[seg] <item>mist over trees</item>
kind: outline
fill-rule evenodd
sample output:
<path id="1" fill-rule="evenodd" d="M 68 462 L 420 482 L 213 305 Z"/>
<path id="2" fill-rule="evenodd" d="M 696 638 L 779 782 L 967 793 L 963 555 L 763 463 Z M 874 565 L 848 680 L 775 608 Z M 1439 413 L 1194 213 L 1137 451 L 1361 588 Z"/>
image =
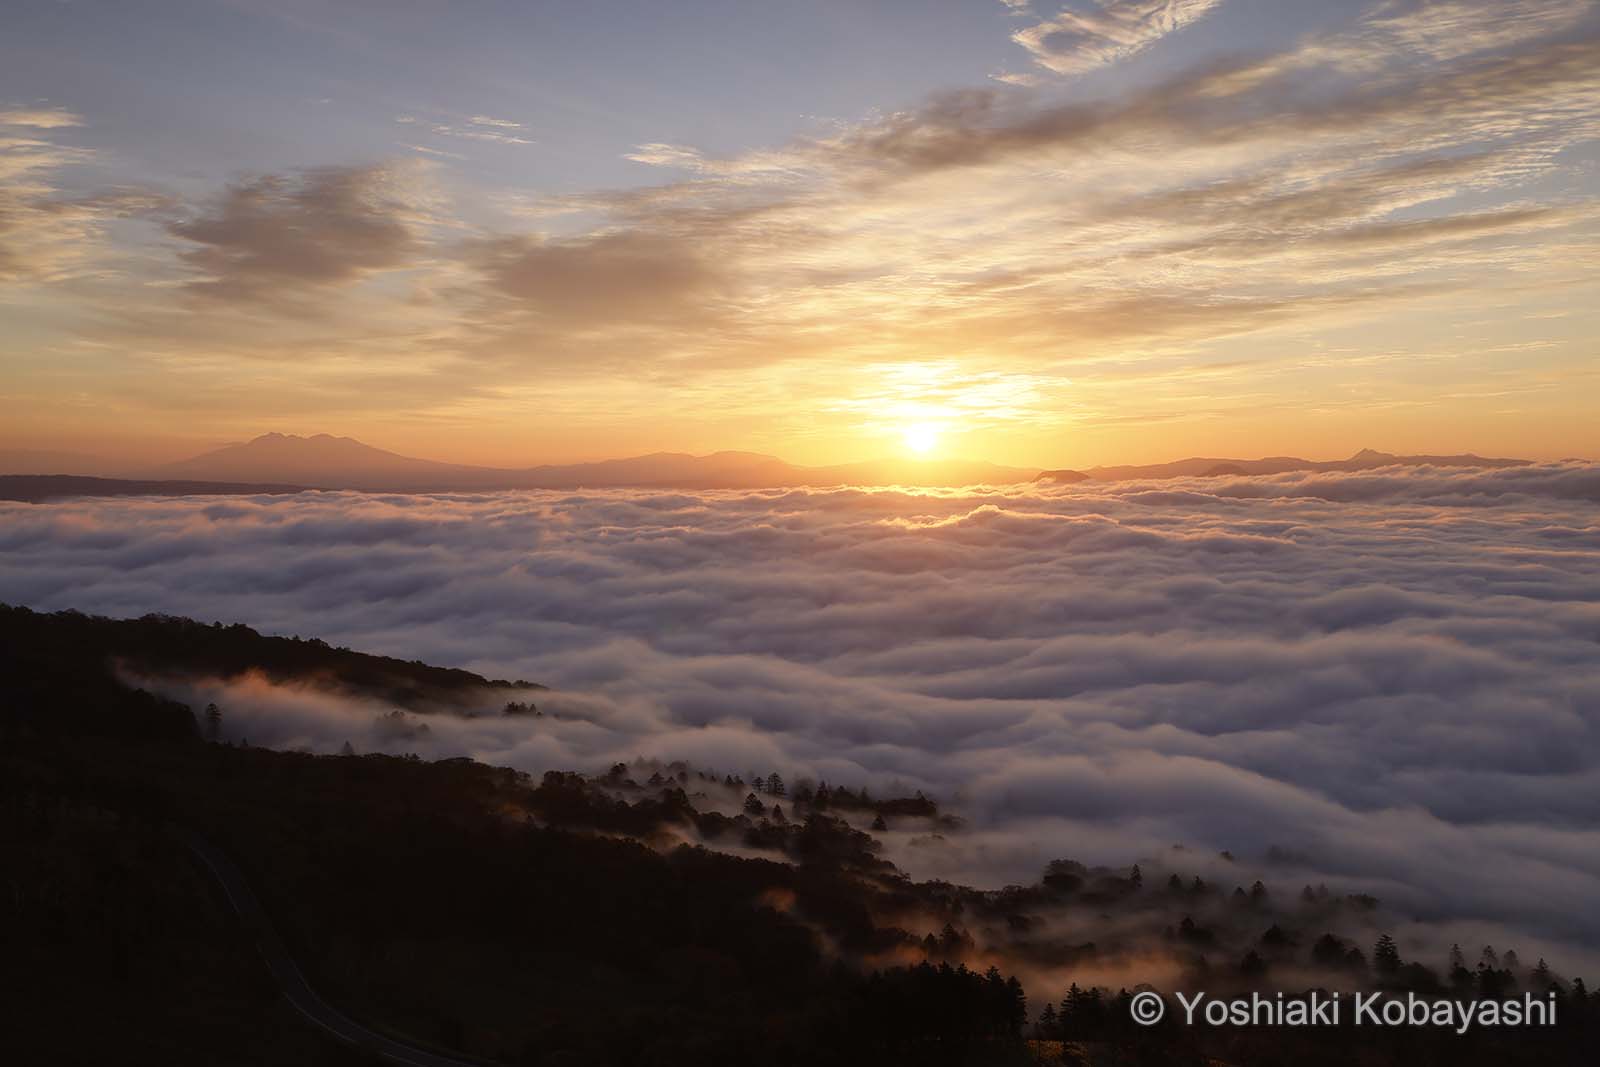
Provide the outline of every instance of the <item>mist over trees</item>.
<path id="1" fill-rule="evenodd" d="M 327 1050 L 291 1051 L 285 1037 L 235 1055 L 231 1035 L 273 1028 L 273 999 L 220 918 L 205 919 L 164 943 L 142 917 L 194 905 L 209 892 L 169 842 L 172 827 L 203 833 L 237 859 L 314 985 L 350 1013 L 436 1045 L 506 1063 L 696 1063 L 706 1056 L 775 1063 L 930 1063 L 1231 1062 L 1395 1062 L 1398 1046 L 1342 1031 L 1317 1048 L 1284 1031 L 1226 1033 L 1131 1025 L 1127 1001 L 1151 977 L 1163 991 L 1376 989 L 1498 998 L 1554 991 L 1562 1024 L 1546 1032 L 1414 1036 L 1409 1047 L 1452 1063 L 1579 1062 L 1600 1010 L 1583 979 L 1503 945 L 1414 953 L 1392 930 L 1380 900 L 1323 886 L 1275 885 L 1232 858 L 1177 851 L 1109 869 L 1058 857 L 1032 883 L 993 890 L 910 878 L 885 856 L 885 837 L 960 835 L 960 820 L 927 795 L 815 780 L 774 767 L 737 773 L 650 760 L 614 764 L 597 774 L 555 770 L 538 777 L 462 759 L 278 752 L 227 739 L 228 707 L 189 708 L 131 689 L 112 666 L 124 639 L 148 651 L 157 634 L 186 633 L 195 625 L 165 618 L 125 623 L 1 610 L 6 707 L 0 718 L 0 800 L 14 851 L 34 858 L 14 882 L 21 915 L 14 955 L 43 976 L 37 996 L 83 974 L 82 995 L 137 1005 L 130 1033 L 173 1032 L 236 1062 L 317 1061 Z M 212 991 L 196 1002 L 230 1027 L 200 1025 L 190 1009 L 124 993 L 164 968 L 185 967 Z M 233 664 L 284 653 L 268 640 L 225 628 Z M 335 656 L 354 676 L 378 667 Z"/>

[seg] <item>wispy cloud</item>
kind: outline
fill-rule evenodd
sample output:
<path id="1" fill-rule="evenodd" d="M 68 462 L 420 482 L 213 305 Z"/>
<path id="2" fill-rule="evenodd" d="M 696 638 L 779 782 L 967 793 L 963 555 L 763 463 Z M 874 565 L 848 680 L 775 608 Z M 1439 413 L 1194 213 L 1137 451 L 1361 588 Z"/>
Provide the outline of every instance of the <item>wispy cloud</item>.
<path id="1" fill-rule="evenodd" d="M 436 413 L 440 395 L 490 397 L 508 414 L 533 401 L 570 419 L 602 403 L 613 417 L 659 420 L 703 402 L 744 425 L 774 424 L 797 436 L 860 432 L 880 369 L 962 363 L 961 380 L 1027 382 L 985 427 L 1053 417 L 1057 426 L 1195 422 L 1277 408 L 1300 411 L 1373 401 L 1376 366 L 1401 348 L 1364 328 L 1361 351 L 1337 362 L 1305 341 L 1376 322 L 1442 331 L 1464 292 L 1476 307 L 1509 307 L 1591 288 L 1600 209 L 1582 151 L 1600 122 L 1600 32 L 1574 5 L 1385 5 L 1279 47 L 1143 77 L 1114 96 L 994 86 L 959 89 L 779 143 L 721 155 L 669 138 L 637 144 L 624 158 L 659 172 L 634 188 L 492 190 L 474 203 L 420 205 L 391 164 L 252 178 L 190 204 L 152 256 L 151 275 L 186 284 L 117 302 L 113 320 L 162 352 L 174 385 L 142 403 L 203 393 L 198 361 L 180 357 L 199 337 L 268 366 L 301 347 L 283 342 L 312 296 L 341 292 L 346 320 L 309 340 L 331 365 L 367 365 L 381 340 L 391 368 L 383 389 L 338 388 L 339 412 L 383 402 Z M 1212 11 L 1207 4 L 1117 4 L 1072 10 L 1067 29 L 1034 36 L 1067 66 L 1130 53 Z M 1490 358 L 1503 336 L 1455 362 L 1462 395 L 1503 394 L 1510 373 L 1547 400 L 1571 389 L 1581 328 L 1544 321 L 1539 373 Z M 475 138 L 530 140 L 525 126 L 488 108 L 477 114 L 401 113 L 394 128 L 412 153 L 453 160 Z M 21 200 L 37 233 L 69 153 L 37 127 L 16 126 L 1 162 L 43 184 Z M 1423 388 L 1408 376 L 1389 383 L 1387 405 L 1422 403 Z M 1341 383 L 1312 395 L 1288 379 L 1302 365 Z M 249 307 L 230 332 L 183 317 Z M 1135 402 L 1116 388 L 1137 372 L 1151 385 Z M 1203 397 L 1185 368 L 1210 369 Z M 306 386 L 296 402 L 334 404 Z M 837 422 L 814 428 L 808 415 L 821 409 Z"/>
<path id="2" fill-rule="evenodd" d="M 825 359 L 829 352 L 892 361 L 962 345 L 980 373 L 985 349 L 1005 353 L 988 369 L 1059 367 L 1110 341 L 1148 349 L 1312 320 L 1373 314 L 1387 304 L 1446 293 L 1496 262 L 1511 271 L 1562 270 L 1545 260 L 1551 242 L 1578 241 L 1595 220 L 1594 203 L 1473 205 L 1554 173 L 1561 150 L 1581 137 L 1596 109 L 1595 41 L 1587 36 L 1533 40 L 1462 63 L 1422 67 L 1395 51 L 1378 75 L 1325 79 L 1314 96 L 1294 87 L 1371 31 L 1362 25 L 1290 53 L 1183 73 L 1106 103 L 1061 103 L 983 90 L 951 93 L 914 108 L 775 150 L 719 160 L 677 143 L 642 144 L 628 159 L 691 173 L 667 186 L 567 198 L 566 207 L 600 218 L 590 236 L 535 243 L 541 262 L 582 255 L 596 285 L 613 269 L 622 297 L 585 327 L 577 314 L 550 315 L 555 302 L 579 313 L 589 301 L 545 301 L 562 290 L 553 272 L 538 284 L 507 287 L 506 261 L 495 259 L 489 283 L 539 312 L 504 337 L 559 352 L 567 329 L 615 330 L 648 305 L 654 350 L 718 372 L 748 360 Z M 625 296 L 652 275 L 661 287 L 647 305 Z M 636 256 L 612 256 L 620 249 L 650 249 L 653 276 Z M 674 292 L 683 296 L 677 319 L 668 319 Z M 1149 168 L 1151 153 L 1170 165 Z"/>
<path id="3" fill-rule="evenodd" d="M 14 109 L 0 112 L 0 283 L 25 284 L 64 283 L 102 269 L 109 251 L 103 240 L 107 228 L 118 219 L 152 214 L 169 202 L 164 195 L 145 189 L 121 187 L 72 192 L 62 189 L 59 176 L 63 168 L 92 161 L 96 154 L 88 148 L 62 143 L 51 135 L 83 124 L 80 115 L 57 109 Z"/>
<path id="4" fill-rule="evenodd" d="M 72 112 L 62 109 L 24 109 L 0 110 L 0 126 L 20 126 L 47 129 L 81 126 L 83 122 L 82 117 Z"/>
<path id="5" fill-rule="evenodd" d="M 1012 38 L 1032 55 L 1037 64 L 1059 74 L 1080 74 L 1139 53 L 1165 37 L 1198 20 L 1220 4 L 1222 0 L 1102 0 L 1096 7 L 1065 8 L 1058 15 L 1015 33 Z"/>
<path id="6" fill-rule="evenodd" d="M 1433 59 L 1448 59 L 1506 47 L 1564 31 L 1595 15 L 1594 5 L 1586 0 L 1383 0 L 1369 14 L 1366 21 L 1374 33 Z"/>
<path id="7" fill-rule="evenodd" d="M 485 115 L 474 115 L 459 121 L 426 121 L 413 114 L 408 113 L 395 116 L 394 121 L 398 124 L 409 126 L 425 125 L 429 132 L 437 136 L 471 140 L 504 145 L 531 145 L 537 142 L 516 131 L 524 131 L 524 126 L 517 122 Z"/>
<path id="8" fill-rule="evenodd" d="M 436 135 L 508 145 L 532 145 L 534 141 L 515 132 L 524 129 L 521 124 L 513 121 L 481 115 L 469 117 L 464 125 L 445 123 L 434 124 L 429 128 Z"/>

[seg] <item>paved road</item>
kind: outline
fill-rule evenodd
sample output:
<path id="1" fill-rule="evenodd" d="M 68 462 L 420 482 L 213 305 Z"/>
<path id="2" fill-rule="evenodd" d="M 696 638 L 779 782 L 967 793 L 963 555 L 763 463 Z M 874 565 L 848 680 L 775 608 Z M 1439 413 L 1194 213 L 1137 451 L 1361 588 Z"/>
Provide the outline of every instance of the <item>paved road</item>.
<path id="1" fill-rule="evenodd" d="M 265 912 L 238 868 L 217 848 L 198 836 L 184 835 L 183 839 L 222 886 L 231 904 L 240 917 L 281 991 L 290 1004 L 312 1023 L 346 1043 L 371 1052 L 394 1063 L 422 1067 L 483 1067 L 486 1062 L 455 1059 L 405 1044 L 368 1029 L 330 1006 L 311 988 L 278 936 Z"/>

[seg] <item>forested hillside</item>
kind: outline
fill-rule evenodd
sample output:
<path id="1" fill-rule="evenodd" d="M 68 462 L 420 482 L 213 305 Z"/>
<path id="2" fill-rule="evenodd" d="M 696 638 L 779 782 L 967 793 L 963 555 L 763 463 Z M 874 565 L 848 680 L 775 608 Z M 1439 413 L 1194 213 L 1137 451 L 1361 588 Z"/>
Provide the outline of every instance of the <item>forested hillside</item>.
<path id="1" fill-rule="evenodd" d="M 926 796 L 874 796 L 868 788 L 721 774 L 671 764 L 527 774 L 456 758 L 432 762 L 387 755 L 318 756 L 207 742 L 194 710 L 130 688 L 106 662 L 134 654 L 204 670 L 331 671 L 346 685 L 433 695 L 490 683 L 475 676 L 172 619 L 120 622 L 6 609 L 0 749 L 0 832 L 12 857 L 6 946 L 8 999 L 22 1021 L 23 1062 L 114 1062 L 129 1046 L 158 1051 L 166 1063 L 364 1062 L 287 1011 L 220 897 L 179 842 L 196 832 L 228 853 L 246 874 L 313 986 L 352 1017 L 425 1046 L 509 1064 L 870 1063 L 874 1064 L 1139 1063 L 1580 1063 L 1600 1008 L 1580 982 L 1498 960 L 1464 976 L 1349 939 L 1379 904 L 1369 898 L 1207 885 L 1201 879 L 1053 862 L 1036 884 L 989 891 L 910 879 L 887 858 L 878 837 L 894 825 L 959 835 L 960 823 Z M 1498 996 L 1553 983 L 1565 1008 L 1561 1027 L 1503 1032 L 1223 1030 L 1131 1024 L 1127 989 L 1021 983 L 1014 975 L 1084 974 L 1154 950 L 1139 929 L 1208 990 L 1263 988 L 1315 966 L 1330 984 Z M 719 795 L 744 795 L 736 813 L 718 810 Z"/>

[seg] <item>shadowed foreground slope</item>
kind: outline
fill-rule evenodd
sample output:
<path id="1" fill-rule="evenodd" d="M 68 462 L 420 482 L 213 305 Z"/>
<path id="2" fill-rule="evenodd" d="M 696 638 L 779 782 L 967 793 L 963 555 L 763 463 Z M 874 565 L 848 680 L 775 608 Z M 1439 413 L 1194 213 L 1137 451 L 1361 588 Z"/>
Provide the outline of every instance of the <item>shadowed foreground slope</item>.
<path id="1" fill-rule="evenodd" d="M 111 1018 L 168 1062 L 340 1062 L 353 1053 L 288 1012 L 244 933 L 168 834 L 198 832 L 233 857 L 306 979 L 340 1016 L 449 1054 L 520 1064 L 860 1063 L 885 1064 L 1131 1063 L 1478 1064 L 1583 1062 L 1600 1005 L 1571 994 L 1561 1028 L 1500 1032 L 1196 1030 L 1131 1025 L 1123 996 L 1074 989 L 1054 1012 L 1055 989 L 1037 989 L 1031 1014 L 1017 981 L 958 965 L 972 951 L 963 927 L 995 922 L 1024 930 L 1047 905 L 1087 917 L 1194 904 L 1187 895 L 1062 861 L 1037 885 L 989 893 L 909 880 L 876 854 L 871 838 L 811 800 L 785 799 L 798 818 L 754 821 L 695 810 L 693 774 L 635 785 L 622 767 L 597 777 L 552 772 L 540 780 L 458 758 L 431 763 L 397 756 L 315 756 L 201 742 L 191 709 L 131 689 L 99 662 L 126 623 L 8 611 L 0 721 L 0 822 L 13 854 L 31 858 L 12 875 L 7 984 L 24 1062 L 107 1062 L 123 1039 L 116 1031 L 63 1028 L 67 990 L 76 1012 Z M 1212 947 L 1211 989 L 1246 989 L 1253 975 L 1219 961 L 1219 931 L 1186 924 L 1175 936 Z M 717 836 L 785 859 L 745 858 L 676 842 Z M 930 801 L 877 802 L 878 817 L 931 818 Z M 1415 965 L 1377 978 L 1400 989 L 1439 981 Z M 1055 957 L 1064 951 L 1036 933 L 1016 942 Z M 154 618 L 141 624 L 172 633 L 198 624 Z M 946 922 L 944 937 L 917 936 L 926 921 Z M 1264 968 L 1274 949 L 1265 935 L 1255 961 Z M 180 992 L 202 980 L 204 995 Z"/>

